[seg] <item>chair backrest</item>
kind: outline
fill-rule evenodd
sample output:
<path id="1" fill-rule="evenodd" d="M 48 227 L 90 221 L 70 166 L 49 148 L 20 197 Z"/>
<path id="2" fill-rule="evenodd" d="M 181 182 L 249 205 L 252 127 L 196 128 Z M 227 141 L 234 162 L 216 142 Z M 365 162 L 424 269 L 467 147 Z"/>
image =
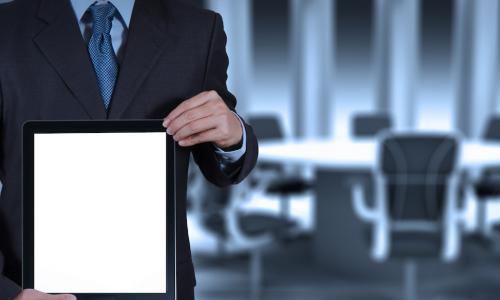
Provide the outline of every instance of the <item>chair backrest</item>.
<path id="1" fill-rule="evenodd" d="M 353 117 L 353 133 L 355 137 L 372 137 L 378 134 L 382 131 L 388 129 L 392 128 L 392 121 L 390 116 L 386 114 L 360 114 Z"/>
<path id="2" fill-rule="evenodd" d="M 278 117 L 270 115 L 264 115 L 262 116 L 252 116 L 247 119 L 248 123 L 253 127 L 254 132 L 256 136 L 259 141 L 271 140 L 284 138 L 284 134 Z"/>
<path id="3" fill-rule="evenodd" d="M 483 137 L 485 140 L 492 141 L 500 141 L 500 116 L 493 116 L 489 120 L 485 131 Z"/>
<path id="4" fill-rule="evenodd" d="M 458 153 L 458 143 L 456 138 L 447 135 L 419 134 L 410 134 L 406 135 L 390 135 L 382 140 L 379 153 L 380 157 L 379 174 L 384 180 L 388 211 L 390 220 L 427 221 L 439 221 L 443 216 L 446 197 L 446 191 L 451 175 L 455 172 Z"/>

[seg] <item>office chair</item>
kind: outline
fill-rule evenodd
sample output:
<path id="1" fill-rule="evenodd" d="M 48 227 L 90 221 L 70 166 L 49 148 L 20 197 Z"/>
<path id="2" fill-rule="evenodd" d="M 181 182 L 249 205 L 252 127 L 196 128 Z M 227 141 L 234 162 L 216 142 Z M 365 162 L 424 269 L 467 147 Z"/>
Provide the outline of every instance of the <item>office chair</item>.
<path id="1" fill-rule="evenodd" d="M 374 137 L 381 132 L 386 129 L 390 129 L 392 126 L 392 121 L 389 115 L 385 114 L 359 114 L 354 116 L 352 121 L 353 133 L 354 136 L 360 138 Z"/>
<path id="2" fill-rule="evenodd" d="M 500 201 L 500 165 L 496 167 L 491 167 L 484 169 L 479 179 L 476 183 L 475 188 L 478 206 L 478 215 L 479 229 L 483 237 L 491 238 L 493 231 L 492 227 L 488 224 L 487 213 L 488 204 L 494 202 Z M 489 121 L 483 137 L 483 140 L 487 142 L 500 142 L 500 116 L 494 116 Z M 498 232 L 500 228 L 495 228 Z"/>
<path id="3" fill-rule="evenodd" d="M 423 135 L 415 134 L 389 134 L 381 137 L 378 167 L 374 170 L 375 196 L 373 207 L 366 205 L 363 185 L 358 183 L 352 186 L 352 196 L 354 211 L 359 218 L 371 226 L 371 257 L 376 261 L 381 262 L 390 259 L 400 259 L 404 261 L 404 292 L 406 300 L 415 300 L 417 296 L 417 268 L 416 261 L 426 258 L 439 257 L 447 263 L 458 259 L 461 246 L 460 225 L 465 222 L 465 208 L 460 208 L 458 202 L 459 184 L 458 186 L 459 174 L 455 168 L 459 150 L 458 142 L 454 137 L 442 135 Z"/>
<path id="4" fill-rule="evenodd" d="M 280 200 L 280 210 L 281 216 L 285 219 L 290 219 L 290 197 L 293 195 L 301 194 L 311 189 L 312 183 L 299 176 L 286 175 L 283 166 L 279 164 L 267 163 L 259 163 L 253 173 L 251 181 L 251 185 L 254 190 L 263 190 L 268 194 L 278 196 Z M 277 116 L 255 116 L 248 118 L 248 122 L 253 128 L 259 142 L 269 141 L 284 140 L 284 135 L 280 123 Z"/>
<path id="5" fill-rule="evenodd" d="M 221 189 L 204 180 L 202 184 L 198 185 L 199 191 L 196 200 L 197 204 L 193 206 L 192 214 L 204 230 L 213 235 L 217 240 L 218 251 L 220 256 L 249 254 L 249 287 L 252 299 L 258 299 L 261 295 L 263 276 L 262 256 L 265 251 L 279 245 L 280 241 L 298 224 L 269 214 L 263 213 L 244 212 L 241 207 L 245 202 L 237 188 Z"/>

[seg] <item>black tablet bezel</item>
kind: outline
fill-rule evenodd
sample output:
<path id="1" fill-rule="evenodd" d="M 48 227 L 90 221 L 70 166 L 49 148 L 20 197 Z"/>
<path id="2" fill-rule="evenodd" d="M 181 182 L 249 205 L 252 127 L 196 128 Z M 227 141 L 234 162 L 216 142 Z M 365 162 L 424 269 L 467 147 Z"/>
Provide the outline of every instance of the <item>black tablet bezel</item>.
<path id="1" fill-rule="evenodd" d="M 140 132 L 165 132 L 167 143 L 167 172 L 166 176 L 167 180 L 167 233 L 167 293 L 142 293 L 138 294 L 128 293 L 101 293 L 97 294 L 85 293 L 76 293 L 77 298 L 83 300 L 108 299 L 133 300 L 137 299 L 152 300 L 176 300 L 176 216 L 175 212 L 176 194 L 176 164 L 175 160 L 176 144 L 171 136 L 167 134 L 165 129 L 162 125 L 162 120 L 110 120 L 102 121 L 86 120 L 84 121 L 29 121 L 24 123 L 23 128 L 23 197 L 23 288 L 34 288 L 34 138 L 35 134 L 46 133 L 95 133 Z"/>

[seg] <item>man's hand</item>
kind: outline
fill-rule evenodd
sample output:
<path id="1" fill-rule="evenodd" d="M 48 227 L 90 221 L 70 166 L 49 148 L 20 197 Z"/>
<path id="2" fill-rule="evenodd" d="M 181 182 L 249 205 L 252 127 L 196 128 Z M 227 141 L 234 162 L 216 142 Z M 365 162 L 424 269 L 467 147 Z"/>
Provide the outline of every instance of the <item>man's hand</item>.
<path id="1" fill-rule="evenodd" d="M 27 289 L 23 291 L 13 300 L 76 300 L 76 297 L 72 295 L 67 294 L 61 295 L 53 295 L 45 294 L 35 290 L 29 289 Z"/>
<path id="2" fill-rule="evenodd" d="M 178 141 L 180 146 L 186 147 L 202 143 L 211 142 L 220 148 L 227 148 L 236 145 L 241 142 L 243 133 L 241 124 L 238 118 L 227 106 L 220 96 L 214 91 L 203 92 L 183 102 L 177 107 L 164 119 L 163 126 L 167 128 L 167 133 L 173 136 L 174 140 Z"/>

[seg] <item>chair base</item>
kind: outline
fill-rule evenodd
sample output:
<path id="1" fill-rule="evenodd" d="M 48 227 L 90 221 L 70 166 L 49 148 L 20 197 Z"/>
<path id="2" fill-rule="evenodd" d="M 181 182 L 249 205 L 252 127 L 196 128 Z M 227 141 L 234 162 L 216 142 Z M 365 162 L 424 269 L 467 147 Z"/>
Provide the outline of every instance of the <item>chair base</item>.
<path id="1" fill-rule="evenodd" d="M 418 288 L 417 286 L 418 282 L 418 277 L 417 279 L 418 274 L 417 265 L 415 261 L 411 260 L 407 260 L 404 264 L 404 281 L 403 300 L 417 300 L 418 298 L 417 294 Z"/>

